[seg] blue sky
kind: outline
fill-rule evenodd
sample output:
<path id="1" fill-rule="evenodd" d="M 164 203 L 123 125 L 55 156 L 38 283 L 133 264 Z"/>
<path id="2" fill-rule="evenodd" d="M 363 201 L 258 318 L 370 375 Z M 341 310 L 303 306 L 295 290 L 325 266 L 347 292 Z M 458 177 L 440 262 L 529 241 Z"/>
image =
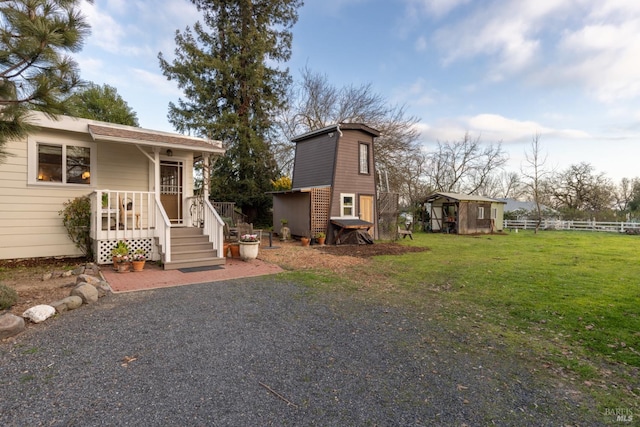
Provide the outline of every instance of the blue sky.
<path id="1" fill-rule="evenodd" d="M 306 0 L 294 30 L 293 57 L 287 65 L 295 80 L 304 66 L 324 75 L 336 86 L 369 84 L 392 104 L 405 105 L 408 113 L 419 118 L 420 140 L 427 151 L 438 141 L 453 141 L 462 138 L 467 131 L 487 143 L 501 142 L 511 158 L 506 169 L 518 171 L 526 148 L 536 132 L 548 157 L 547 166 L 562 169 L 579 162 L 587 162 L 616 182 L 623 177 L 640 177 L 640 17 L 640 1 L 617 0 Z M 82 8 L 93 28 L 82 52 L 76 55 L 84 80 L 113 85 L 137 114 L 143 128 L 173 131 L 166 118 L 168 102 L 177 100 L 182 93 L 161 74 L 157 58 L 158 51 L 172 58 L 175 30 L 194 24 L 201 16 L 187 0 L 98 0 L 92 5 L 84 1 Z"/>

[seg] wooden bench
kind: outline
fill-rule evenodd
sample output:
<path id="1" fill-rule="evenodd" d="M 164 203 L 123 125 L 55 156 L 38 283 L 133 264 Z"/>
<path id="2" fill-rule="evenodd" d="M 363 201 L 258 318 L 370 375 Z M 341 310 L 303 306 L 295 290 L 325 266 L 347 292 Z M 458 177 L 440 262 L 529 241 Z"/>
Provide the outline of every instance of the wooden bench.
<path id="1" fill-rule="evenodd" d="M 411 240 L 413 240 L 412 233 L 412 231 L 408 229 L 403 230 L 399 225 L 398 228 L 398 234 L 400 237 L 401 235 L 403 239 L 409 236 Z"/>

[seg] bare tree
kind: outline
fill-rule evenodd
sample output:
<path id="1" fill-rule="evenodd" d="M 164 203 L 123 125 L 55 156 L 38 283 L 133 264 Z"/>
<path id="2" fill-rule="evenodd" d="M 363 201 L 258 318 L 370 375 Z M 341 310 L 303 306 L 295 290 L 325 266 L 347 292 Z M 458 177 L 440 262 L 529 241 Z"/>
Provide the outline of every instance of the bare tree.
<path id="1" fill-rule="evenodd" d="M 417 140 L 419 134 L 415 126 L 419 120 L 414 116 L 407 117 L 405 106 L 394 106 L 389 104 L 385 98 L 375 93 L 371 84 L 338 88 L 330 83 L 326 75 L 317 74 L 306 68 L 302 70 L 302 80 L 290 91 L 288 106 L 279 113 L 278 122 L 280 136 L 272 145 L 282 175 L 289 175 L 293 166 L 294 146 L 290 141 L 296 135 L 315 130 L 337 123 L 363 123 L 382 132 L 375 144 L 376 168 L 387 172 L 392 191 L 400 191 L 409 187 L 405 180 L 405 167 L 407 163 L 407 156 L 418 155 L 419 151 Z M 407 193 L 402 196 L 410 197 Z"/>
<path id="2" fill-rule="evenodd" d="M 631 179 L 624 177 L 626 178 L 622 178 L 614 193 L 615 201 L 616 208 L 621 212 L 625 212 L 629 211 L 635 195 L 634 190 L 640 188 L 640 178 L 635 178 Z"/>
<path id="3" fill-rule="evenodd" d="M 500 143 L 496 144 L 482 144 L 479 136 L 473 140 L 467 131 L 461 140 L 452 142 L 442 142 L 438 141 L 436 150 L 428 155 L 429 170 L 428 174 L 431 184 L 436 191 L 449 192 L 462 192 L 470 194 L 476 194 L 485 187 L 492 174 L 503 166 L 509 160 Z"/>
<path id="4" fill-rule="evenodd" d="M 596 174 L 593 166 L 588 163 L 583 162 L 574 165 L 554 176 L 550 187 L 551 200 L 555 208 L 564 211 L 565 215 L 575 218 L 590 216 L 601 216 L 610 211 L 614 203 L 614 186 L 604 173 Z"/>
<path id="5" fill-rule="evenodd" d="M 547 154 L 543 154 L 540 142 L 540 136 L 537 132 L 533 137 L 530 145 L 529 150 L 525 150 L 525 158 L 524 163 L 521 167 L 521 172 L 524 178 L 527 191 L 529 196 L 535 204 L 536 210 L 536 220 L 535 233 L 537 234 L 541 224 L 542 218 L 542 211 L 541 207 L 543 194 L 544 180 L 549 176 L 550 172 L 545 169 L 545 165 L 547 161 Z"/>

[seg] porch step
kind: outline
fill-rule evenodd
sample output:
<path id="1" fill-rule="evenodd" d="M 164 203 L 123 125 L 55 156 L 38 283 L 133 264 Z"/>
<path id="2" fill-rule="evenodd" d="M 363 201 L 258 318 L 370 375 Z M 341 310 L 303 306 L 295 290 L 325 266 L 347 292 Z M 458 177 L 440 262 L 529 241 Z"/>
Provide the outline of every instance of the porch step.
<path id="1" fill-rule="evenodd" d="M 215 258 L 193 259 L 186 260 L 180 261 L 173 261 L 169 263 L 164 263 L 164 270 L 172 270 L 184 268 L 199 267 L 211 266 L 218 265 L 223 265 L 227 262 L 225 258 L 213 257 Z"/>
<path id="2" fill-rule="evenodd" d="M 209 240 L 208 236 L 203 233 L 203 229 L 194 227 L 186 227 L 184 228 L 172 228 L 171 233 L 171 257 L 172 261 L 163 265 L 165 270 L 195 267 L 211 266 L 225 264 L 226 260 L 224 257 L 220 257 L 217 251 Z"/>

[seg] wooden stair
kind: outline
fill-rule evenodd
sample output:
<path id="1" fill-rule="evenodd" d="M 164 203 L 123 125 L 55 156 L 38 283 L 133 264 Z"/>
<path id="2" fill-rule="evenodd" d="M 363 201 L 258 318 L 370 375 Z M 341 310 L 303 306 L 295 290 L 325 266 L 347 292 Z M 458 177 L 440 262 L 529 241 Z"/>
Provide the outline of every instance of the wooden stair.
<path id="1" fill-rule="evenodd" d="M 195 267 L 199 267 L 219 265 L 225 264 L 226 258 L 218 256 L 217 250 L 213 248 L 213 244 L 209 240 L 208 236 L 204 234 L 202 228 L 192 227 L 171 228 L 171 262 L 164 262 L 164 269 L 168 270 Z"/>

